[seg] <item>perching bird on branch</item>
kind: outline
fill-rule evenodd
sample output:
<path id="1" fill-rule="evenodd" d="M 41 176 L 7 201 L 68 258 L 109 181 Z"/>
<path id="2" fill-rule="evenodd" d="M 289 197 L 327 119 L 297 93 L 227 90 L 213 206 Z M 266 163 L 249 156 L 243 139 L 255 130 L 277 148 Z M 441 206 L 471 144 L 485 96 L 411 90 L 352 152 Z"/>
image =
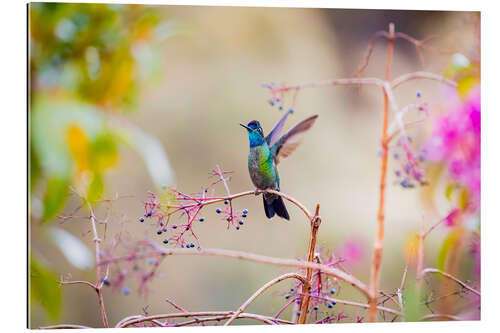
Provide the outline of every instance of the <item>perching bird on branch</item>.
<path id="1" fill-rule="evenodd" d="M 247 129 L 250 146 L 250 150 L 248 158 L 248 166 L 251 179 L 256 188 L 260 190 L 272 189 L 272 190 L 280 191 L 280 181 L 277 168 L 280 159 L 288 157 L 297 148 L 300 143 L 304 133 L 311 128 L 318 116 L 316 115 L 309 117 L 298 124 L 281 137 L 280 134 L 288 115 L 294 111 L 289 110 L 274 127 L 270 133 L 265 137 L 259 122 L 254 120 L 245 125 L 239 124 Z M 275 214 L 289 221 L 289 216 L 284 203 L 282 197 L 271 193 L 263 193 L 263 199 L 266 216 L 271 219 Z"/>

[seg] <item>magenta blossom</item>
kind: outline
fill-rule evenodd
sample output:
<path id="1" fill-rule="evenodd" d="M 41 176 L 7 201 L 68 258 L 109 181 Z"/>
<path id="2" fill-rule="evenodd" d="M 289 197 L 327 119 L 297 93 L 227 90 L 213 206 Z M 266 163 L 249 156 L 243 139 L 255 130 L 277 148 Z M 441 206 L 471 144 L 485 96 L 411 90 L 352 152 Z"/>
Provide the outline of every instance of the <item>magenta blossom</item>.
<path id="1" fill-rule="evenodd" d="M 437 116 L 433 122 L 433 131 L 426 145 L 429 160 L 445 164 L 449 177 L 459 185 L 466 188 L 469 196 L 467 208 L 471 211 L 477 211 L 480 207 L 480 113 L 481 109 L 480 104 L 480 90 L 478 86 L 477 88 L 470 90 L 465 99 L 460 99 L 456 92 L 450 96 L 450 103 L 445 114 Z"/>

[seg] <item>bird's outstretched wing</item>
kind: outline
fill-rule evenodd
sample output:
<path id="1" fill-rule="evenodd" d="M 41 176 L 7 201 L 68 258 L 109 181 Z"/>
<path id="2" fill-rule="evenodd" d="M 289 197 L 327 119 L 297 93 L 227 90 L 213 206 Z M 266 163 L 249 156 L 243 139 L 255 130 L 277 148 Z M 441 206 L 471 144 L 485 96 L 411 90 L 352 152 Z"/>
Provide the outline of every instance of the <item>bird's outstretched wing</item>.
<path id="1" fill-rule="evenodd" d="M 293 112 L 292 110 L 288 110 L 283 116 L 274 126 L 270 133 L 265 138 L 269 147 L 272 147 L 280 138 L 280 134 L 286 121 L 287 116 Z"/>
<path id="2" fill-rule="evenodd" d="M 278 140 L 275 144 L 271 146 L 271 151 L 274 157 L 275 163 L 278 164 L 281 158 L 285 158 L 292 154 L 295 150 L 300 144 L 303 138 L 304 133 L 308 131 L 311 128 L 318 117 L 318 115 L 314 115 L 304 120 L 298 124 L 290 130 Z"/>

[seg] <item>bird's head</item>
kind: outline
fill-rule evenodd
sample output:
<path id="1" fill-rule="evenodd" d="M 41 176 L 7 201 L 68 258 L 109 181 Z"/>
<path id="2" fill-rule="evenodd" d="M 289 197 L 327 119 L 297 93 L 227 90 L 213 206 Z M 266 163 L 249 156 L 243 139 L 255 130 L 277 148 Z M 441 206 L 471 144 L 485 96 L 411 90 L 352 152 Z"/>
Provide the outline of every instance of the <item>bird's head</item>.
<path id="1" fill-rule="evenodd" d="M 258 146 L 263 144 L 264 142 L 264 136 L 263 131 L 258 120 L 252 120 L 246 125 L 240 123 L 240 125 L 246 129 L 248 133 L 250 143 L 250 147 Z"/>

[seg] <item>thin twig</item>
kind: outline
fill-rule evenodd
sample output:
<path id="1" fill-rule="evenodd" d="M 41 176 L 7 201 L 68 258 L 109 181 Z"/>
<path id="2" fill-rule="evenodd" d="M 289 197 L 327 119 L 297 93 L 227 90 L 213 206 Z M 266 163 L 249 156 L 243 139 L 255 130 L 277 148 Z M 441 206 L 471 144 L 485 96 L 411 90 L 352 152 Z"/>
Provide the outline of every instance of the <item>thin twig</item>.
<path id="1" fill-rule="evenodd" d="M 404 312 L 404 308 L 402 296 L 402 292 L 404 288 L 405 283 L 408 269 L 408 264 L 406 264 L 404 269 L 402 278 L 400 286 L 397 291 L 398 298 L 401 311 Z"/>
<path id="2" fill-rule="evenodd" d="M 90 282 L 88 281 L 79 280 L 73 281 L 64 281 L 61 277 L 60 285 L 64 285 L 79 284 L 83 284 L 89 286 L 93 289 L 95 290 L 96 288 L 96 286 Z"/>
<path id="3" fill-rule="evenodd" d="M 309 286 L 309 280 L 300 275 L 296 273 L 287 273 L 276 278 L 268 282 L 260 288 L 246 301 L 241 305 L 238 309 L 225 324 L 224 326 L 229 326 L 254 300 L 265 291 L 274 285 L 284 280 L 292 278 L 293 279 L 297 279 L 301 281 L 304 286 Z"/>
<path id="4" fill-rule="evenodd" d="M 435 268 L 427 268 L 422 270 L 421 275 L 424 276 L 425 274 L 432 273 L 439 274 L 449 279 L 454 281 L 461 286 L 466 289 L 470 291 L 478 296 L 482 296 L 481 295 L 480 291 L 477 290 L 460 280 L 452 275 Z"/>

